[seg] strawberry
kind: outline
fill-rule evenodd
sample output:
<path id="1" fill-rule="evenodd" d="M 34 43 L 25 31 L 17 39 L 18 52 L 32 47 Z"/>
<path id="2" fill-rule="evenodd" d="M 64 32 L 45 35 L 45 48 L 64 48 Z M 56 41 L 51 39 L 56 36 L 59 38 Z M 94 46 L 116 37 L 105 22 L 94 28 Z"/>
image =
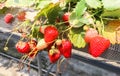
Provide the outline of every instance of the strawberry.
<path id="1" fill-rule="evenodd" d="M 50 51 L 49 49 L 48 55 L 51 63 L 55 63 L 60 57 L 61 55 L 59 50 L 57 49 L 51 49 Z"/>
<path id="2" fill-rule="evenodd" d="M 23 21 L 25 20 L 25 15 L 26 15 L 25 11 L 21 11 L 23 12 L 19 12 L 17 16 L 18 20 Z"/>
<path id="3" fill-rule="evenodd" d="M 9 13 L 5 15 L 4 20 L 6 23 L 11 23 L 11 22 L 13 19 L 14 18 L 12 14 Z"/>
<path id="4" fill-rule="evenodd" d="M 42 26 L 40 26 L 39 31 L 43 34 L 44 34 L 45 28 L 48 26 L 46 25 Z"/>
<path id="5" fill-rule="evenodd" d="M 84 38 L 87 43 L 89 43 L 93 37 L 97 36 L 98 34 L 97 30 L 93 29 L 94 28 L 90 28 L 86 31 L 85 36 Z"/>
<path id="6" fill-rule="evenodd" d="M 72 43 L 68 40 L 64 40 L 66 39 L 62 40 L 62 43 L 59 47 L 58 45 L 58 49 L 59 49 L 61 54 L 66 58 L 70 58 L 71 57 L 72 47 Z"/>
<path id="7" fill-rule="evenodd" d="M 56 45 L 58 46 L 62 44 L 62 40 L 61 39 L 57 39 L 55 42 Z"/>
<path id="8" fill-rule="evenodd" d="M 50 43 L 54 41 L 58 36 L 59 32 L 58 32 L 57 28 L 56 28 L 53 26 L 49 26 L 45 28 L 44 35 L 45 42 Z"/>
<path id="9" fill-rule="evenodd" d="M 46 40 L 42 39 L 38 41 L 37 46 L 36 45 L 37 50 L 42 50 L 48 47 L 48 44 L 44 41 Z"/>
<path id="10" fill-rule="evenodd" d="M 68 19 L 69 20 L 70 13 L 66 12 L 68 13 L 64 13 L 62 17 L 62 20 L 67 23 L 64 24 L 69 25 Z"/>
<path id="11" fill-rule="evenodd" d="M 92 56 L 97 57 L 101 55 L 105 50 L 106 52 L 106 50 L 110 45 L 110 41 L 109 40 L 105 38 L 100 36 L 95 36 L 97 37 L 92 38 L 91 42 L 90 40 L 89 52 Z"/>
<path id="12" fill-rule="evenodd" d="M 22 53 L 26 54 L 24 53 L 29 53 L 30 51 L 30 47 L 28 43 L 28 42 L 19 41 L 16 45 L 16 50 L 17 48 L 18 52 Z"/>

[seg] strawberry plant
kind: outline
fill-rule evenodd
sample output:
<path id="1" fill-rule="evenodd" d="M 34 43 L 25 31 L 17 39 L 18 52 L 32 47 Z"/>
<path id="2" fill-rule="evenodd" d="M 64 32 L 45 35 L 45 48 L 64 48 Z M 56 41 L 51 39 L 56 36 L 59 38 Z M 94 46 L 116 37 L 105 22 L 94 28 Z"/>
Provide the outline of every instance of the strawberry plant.
<path id="1" fill-rule="evenodd" d="M 120 9 L 120 0 L 116 0 L 116 2 L 112 0 L 61 0 L 55 0 L 57 1 L 51 0 L 25 0 L 25 2 L 18 0 L 18 2 L 10 0 L 5 0 L 7 1 L 3 2 L 4 5 L 0 9 L 0 13 L 2 13 L 8 9 L 13 8 L 13 6 L 21 8 L 22 7 L 31 7 L 31 9 L 20 11 L 19 11 L 13 16 L 18 19 L 18 25 L 14 27 L 12 31 L 16 32 L 21 34 L 21 38 L 20 40 L 21 42 L 16 43 L 16 49 L 21 53 L 26 53 L 23 55 L 25 55 L 23 59 L 31 58 L 35 58 L 37 54 L 39 51 L 43 51 L 45 49 L 48 53 L 49 58 L 51 63 L 55 63 L 62 55 L 67 59 L 71 57 L 72 53 L 72 47 L 79 48 L 83 48 L 87 45 L 89 45 L 88 53 L 93 56 L 96 57 L 100 56 L 108 48 L 109 48 L 110 44 L 113 44 L 120 43 L 120 38 L 119 40 L 120 35 L 119 31 L 120 19 L 119 21 L 120 13 L 119 15 Z M 10 23 L 13 18 L 12 14 L 6 14 L 5 18 L 4 18 L 6 23 Z M 34 42 L 33 38 L 34 39 L 36 40 Z"/>

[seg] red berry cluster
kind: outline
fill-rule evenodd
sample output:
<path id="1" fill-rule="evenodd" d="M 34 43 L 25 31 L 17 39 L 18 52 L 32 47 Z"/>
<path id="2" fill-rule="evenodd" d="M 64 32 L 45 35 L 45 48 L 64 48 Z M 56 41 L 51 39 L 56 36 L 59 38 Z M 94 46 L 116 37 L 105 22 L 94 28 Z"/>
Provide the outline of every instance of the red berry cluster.
<path id="1" fill-rule="evenodd" d="M 4 18 L 4 21 L 7 23 L 11 23 L 15 17 L 10 13 L 7 13 Z M 25 11 L 21 11 L 23 12 L 19 12 L 17 15 L 17 19 L 20 21 L 24 21 L 25 19 L 25 15 L 26 15 Z"/>
<path id="2" fill-rule="evenodd" d="M 43 33 L 44 37 L 43 39 L 37 41 L 33 40 L 31 40 L 27 42 L 20 41 L 16 44 L 16 48 L 18 51 L 19 52 L 24 54 L 28 54 L 28 56 L 34 58 L 36 56 L 37 52 L 46 48 L 48 49 L 48 55 L 51 63 L 55 63 L 61 56 L 62 54 L 65 58 L 69 58 L 71 57 L 72 45 L 72 44 L 69 40 L 65 39 L 58 39 L 59 33 L 59 32 L 55 26 L 49 25 L 50 26 L 46 26 L 44 27 L 40 26 L 40 32 Z"/>

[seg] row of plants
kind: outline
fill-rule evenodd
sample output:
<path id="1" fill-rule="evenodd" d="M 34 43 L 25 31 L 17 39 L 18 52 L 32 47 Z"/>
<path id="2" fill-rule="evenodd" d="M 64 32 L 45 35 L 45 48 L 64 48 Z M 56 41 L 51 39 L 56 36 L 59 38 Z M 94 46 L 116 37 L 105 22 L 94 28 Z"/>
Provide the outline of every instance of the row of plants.
<path id="1" fill-rule="evenodd" d="M 15 1 L 9 0 L 2 0 L 0 4 L 0 14 L 4 14 L 7 9 L 18 8 L 26 8 L 34 10 L 35 11 L 23 10 L 19 11 L 14 15 L 11 13 L 6 13 L 4 19 L 5 23 L 10 24 L 12 24 L 14 19 L 17 19 L 18 21 L 12 31 L 16 32 L 21 34 L 21 39 L 17 42 L 15 46 L 18 52 L 23 54 L 22 60 L 26 60 L 28 58 L 32 58 L 34 59 L 39 51 L 43 51 L 45 49 L 48 53 L 49 58 L 51 63 L 55 63 L 61 56 L 63 56 L 67 59 L 71 57 L 72 51 L 72 47 L 80 48 L 84 48 L 87 44 L 89 46 L 88 49 L 88 53 L 94 57 L 98 57 L 107 50 L 106 49 L 110 47 L 110 44 L 119 44 L 119 25 L 120 23 L 119 18 L 120 4 L 119 6 L 120 1 L 119 0 L 113 1 L 115 0 L 25 0 L 25 3 L 21 0 L 13 0 Z M 9 49 L 7 48 L 9 47 L 5 46 L 5 50 Z"/>

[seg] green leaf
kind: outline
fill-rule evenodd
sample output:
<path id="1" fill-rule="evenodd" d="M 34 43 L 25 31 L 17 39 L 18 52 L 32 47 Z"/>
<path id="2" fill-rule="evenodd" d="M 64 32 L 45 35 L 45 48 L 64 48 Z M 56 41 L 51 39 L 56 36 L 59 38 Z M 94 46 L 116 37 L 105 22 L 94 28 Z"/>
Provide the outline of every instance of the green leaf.
<path id="1" fill-rule="evenodd" d="M 81 23 L 79 19 L 81 19 L 77 17 L 75 13 L 76 12 L 72 12 L 69 19 L 70 25 L 74 27 L 80 27 L 84 25 L 85 24 Z"/>
<path id="2" fill-rule="evenodd" d="M 2 3 L 6 1 L 7 0 L 0 0 L 0 3 Z"/>
<path id="3" fill-rule="evenodd" d="M 69 21 L 71 26 L 76 27 L 81 27 L 85 24 L 90 24 L 89 19 L 89 18 L 80 17 L 78 18 L 74 11 L 73 11 L 70 16 Z"/>
<path id="4" fill-rule="evenodd" d="M 36 19 L 37 19 L 41 16 L 46 16 L 44 17 L 48 18 L 49 22 L 52 23 L 54 22 L 55 18 L 58 14 L 59 10 L 60 10 L 59 3 L 54 4 L 52 3 L 51 3 L 46 6 L 41 10 L 40 10 L 35 18 Z"/>
<path id="5" fill-rule="evenodd" d="M 42 9 L 47 5 L 51 3 L 51 1 L 49 0 L 38 0 L 36 3 L 36 9 Z"/>
<path id="6" fill-rule="evenodd" d="M 5 2 L 5 6 L 10 7 L 16 7 L 14 6 L 19 7 L 23 7 L 32 5 L 35 1 L 36 0 L 23 0 L 25 1 L 21 0 L 8 0 Z"/>
<path id="7" fill-rule="evenodd" d="M 102 0 L 103 5 L 106 10 L 113 10 L 120 9 L 120 0 Z"/>
<path id="8" fill-rule="evenodd" d="M 58 3 L 54 5 L 54 7 L 47 11 L 49 13 L 47 15 L 49 23 L 51 24 L 55 23 L 57 17 L 59 12 L 61 9 L 59 6 L 59 3 Z"/>
<path id="9" fill-rule="evenodd" d="M 116 10 L 112 10 L 114 11 L 107 10 L 104 10 L 104 12 L 102 14 L 103 17 L 120 17 L 120 9 Z"/>
<path id="10" fill-rule="evenodd" d="M 90 18 L 80 18 L 79 21 L 84 24 L 90 24 L 89 20 L 88 19 Z"/>
<path id="11" fill-rule="evenodd" d="M 120 0 L 102 0 L 104 9 L 104 11 L 102 15 L 102 16 L 107 17 L 120 17 L 120 13 L 119 15 L 120 9 Z"/>
<path id="12" fill-rule="evenodd" d="M 43 34 L 41 32 L 40 34 L 39 27 L 40 26 L 35 26 L 33 30 L 30 32 L 33 33 L 32 36 L 34 38 L 43 38 Z"/>
<path id="13" fill-rule="evenodd" d="M 82 1 L 78 2 L 74 10 L 76 14 L 76 15 L 78 18 L 82 16 L 87 8 L 85 2 L 85 0 L 80 0 Z"/>
<path id="14" fill-rule="evenodd" d="M 86 43 L 84 39 L 82 34 L 83 34 L 82 30 L 79 29 L 81 28 L 77 29 L 79 28 L 75 29 L 76 28 L 72 29 L 71 29 L 69 34 L 69 38 L 74 46 L 78 48 L 84 48 L 86 45 Z"/>
<path id="15" fill-rule="evenodd" d="M 0 9 L 0 14 L 5 14 L 5 12 L 9 9 L 5 7 L 1 8 L 3 9 Z"/>
<path id="16" fill-rule="evenodd" d="M 101 4 L 100 0 L 85 0 L 88 5 L 92 8 L 98 9 L 96 8 L 101 8 L 102 4 Z"/>

